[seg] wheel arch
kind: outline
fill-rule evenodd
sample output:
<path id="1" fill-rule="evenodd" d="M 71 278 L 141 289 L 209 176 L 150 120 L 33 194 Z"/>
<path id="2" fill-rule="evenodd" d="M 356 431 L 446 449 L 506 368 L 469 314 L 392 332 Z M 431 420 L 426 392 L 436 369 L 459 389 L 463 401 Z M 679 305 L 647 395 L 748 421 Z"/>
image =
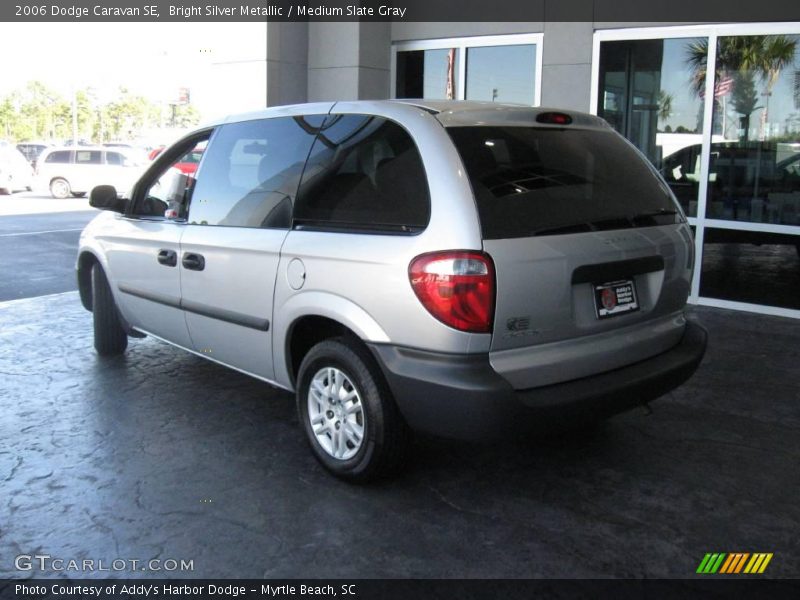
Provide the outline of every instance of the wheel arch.
<path id="1" fill-rule="evenodd" d="M 92 290 L 91 273 L 92 269 L 95 264 L 101 264 L 99 258 L 92 252 L 88 250 L 84 250 L 79 254 L 76 271 L 79 293 L 81 302 L 85 309 L 92 312 Z"/>
<path id="2" fill-rule="evenodd" d="M 309 292 L 293 296 L 286 304 L 276 310 L 276 313 L 284 315 L 284 319 L 275 323 L 274 339 L 276 380 L 287 383 L 294 390 L 298 371 L 303 358 L 310 348 L 321 341 L 335 337 L 345 336 L 358 343 L 390 341 L 387 334 L 373 318 L 363 309 L 351 301 L 336 295 L 323 292 Z"/>
<path id="3" fill-rule="evenodd" d="M 296 319 L 291 325 L 287 332 L 285 343 L 285 352 L 286 366 L 293 389 L 295 387 L 301 363 L 309 351 L 317 344 L 325 340 L 342 337 L 348 338 L 354 343 L 363 344 L 363 340 L 351 329 L 335 319 L 319 315 L 309 314 Z"/>

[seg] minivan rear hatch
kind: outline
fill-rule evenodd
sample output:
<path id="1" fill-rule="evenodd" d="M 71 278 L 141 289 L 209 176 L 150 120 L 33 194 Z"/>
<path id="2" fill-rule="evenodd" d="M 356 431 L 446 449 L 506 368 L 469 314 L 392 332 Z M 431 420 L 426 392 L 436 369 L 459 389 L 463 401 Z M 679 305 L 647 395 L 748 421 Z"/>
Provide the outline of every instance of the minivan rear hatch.
<path id="1" fill-rule="evenodd" d="M 460 154 L 471 183 L 481 223 L 484 249 L 495 262 L 497 293 L 490 358 L 493 366 L 516 388 L 543 386 L 618 368 L 665 351 L 679 341 L 684 327 L 682 312 L 689 290 L 692 256 L 690 233 L 668 187 L 641 155 L 627 141 L 607 127 L 573 126 L 568 118 L 530 126 L 503 125 L 453 126 L 447 129 Z"/>

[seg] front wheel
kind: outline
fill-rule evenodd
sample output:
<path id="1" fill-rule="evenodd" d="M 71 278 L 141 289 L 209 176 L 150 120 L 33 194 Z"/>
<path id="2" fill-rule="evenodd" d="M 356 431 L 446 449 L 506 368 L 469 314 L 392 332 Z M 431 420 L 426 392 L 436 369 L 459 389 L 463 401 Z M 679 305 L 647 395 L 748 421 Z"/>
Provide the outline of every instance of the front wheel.
<path id="1" fill-rule="evenodd" d="M 114 299 L 105 272 L 100 264 L 95 264 L 92 269 L 92 307 L 94 331 L 94 345 L 98 354 L 102 356 L 112 356 L 120 354 L 127 348 L 128 336 L 122 328 Z"/>
<path id="2" fill-rule="evenodd" d="M 50 184 L 50 190 L 51 194 L 54 198 L 61 199 L 66 199 L 70 195 L 71 191 L 69 183 L 65 179 L 61 178 L 57 178 L 52 180 Z"/>
<path id="3" fill-rule="evenodd" d="M 344 337 L 324 341 L 314 346 L 303 359 L 298 375 L 297 398 L 298 416 L 314 455 L 321 464 L 334 475 L 345 480 L 361 482 L 393 474 L 402 465 L 410 440 L 409 431 L 393 400 L 380 371 L 366 348 Z"/>

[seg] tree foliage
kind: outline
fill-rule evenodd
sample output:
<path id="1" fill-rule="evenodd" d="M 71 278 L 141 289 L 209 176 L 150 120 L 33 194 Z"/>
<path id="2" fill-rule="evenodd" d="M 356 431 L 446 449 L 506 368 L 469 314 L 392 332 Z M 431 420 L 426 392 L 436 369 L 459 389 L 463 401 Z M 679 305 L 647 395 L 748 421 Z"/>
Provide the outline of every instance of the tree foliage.
<path id="1" fill-rule="evenodd" d="M 732 101 L 731 106 L 740 116 L 740 128 L 743 141 L 748 141 L 751 115 L 756 110 L 764 108 L 762 119 L 766 120 L 766 108 L 757 105 L 758 95 L 755 80 L 756 76 L 760 78 L 765 88 L 765 96 L 769 97 L 780 75 L 781 71 L 792 64 L 797 47 L 797 41 L 788 36 L 780 35 L 772 36 L 757 35 L 751 36 L 720 37 L 717 48 L 715 81 L 719 82 L 727 76 L 733 79 Z M 686 63 L 692 68 L 691 87 L 696 94 L 702 96 L 706 86 L 708 51 L 708 39 L 703 39 L 687 45 Z M 715 112 L 719 111 L 719 99 L 714 95 Z"/>
<path id="2" fill-rule="evenodd" d="M 777 81 L 781 71 L 792 63 L 798 42 L 787 36 L 782 35 L 772 36 L 758 35 L 752 36 L 724 37 L 719 39 L 716 61 L 717 81 L 723 75 L 746 71 L 752 71 L 762 79 L 770 92 Z M 700 95 L 705 87 L 708 51 L 708 40 L 704 38 L 688 45 L 686 52 L 686 61 L 692 70 L 692 87 L 696 94 Z"/>
<path id="3" fill-rule="evenodd" d="M 120 88 L 113 99 L 101 103 L 93 89 L 79 90 L 71 97 L 65 97 L 38 81 L 30 81 L 24 88 L 16 90 L 0 99 L 0 138 L 15 142 L 34 139 L 55 140 L 71 139 L 73 135 L 73 101 L 77 118 L 77 138 L 89 140 L 100 143 L 105 141 L 136 138 L 144 130 L 170 125 L 172 118 L 171 108 L 151 101 L 124 88 Z M 188 127 L 199 123 L 199 114 L 194 106 L 184 105 L 175 108 L 175 126 Z"/>

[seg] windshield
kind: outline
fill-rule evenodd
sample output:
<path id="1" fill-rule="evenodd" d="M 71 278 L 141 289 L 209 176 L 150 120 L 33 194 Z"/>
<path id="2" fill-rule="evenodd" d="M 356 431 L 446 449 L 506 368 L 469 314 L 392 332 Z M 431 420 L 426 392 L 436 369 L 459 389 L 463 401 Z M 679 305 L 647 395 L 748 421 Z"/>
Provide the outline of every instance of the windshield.
<path id="1" fill-rule="evenodd" d="M 473 126 L 447 129 L 464 162 L 477 202 L 484 239 L 498 239 L 659 225 L 677 222 L 680 217 L 667 187 L 638 153 L 616 134 L 610 131 L 555 128 Z"/>

